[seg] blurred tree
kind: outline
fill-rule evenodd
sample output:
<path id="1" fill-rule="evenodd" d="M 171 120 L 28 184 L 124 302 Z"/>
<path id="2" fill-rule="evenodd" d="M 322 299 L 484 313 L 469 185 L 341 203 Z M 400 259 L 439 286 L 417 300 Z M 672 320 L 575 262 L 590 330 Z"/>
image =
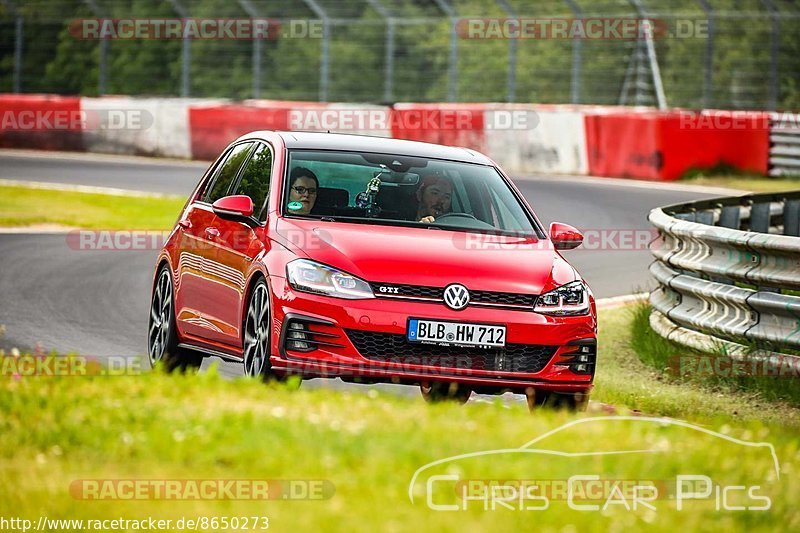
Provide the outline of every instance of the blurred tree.
<path id="1" fill-rule="evenodd" d="M 564 103 L 571 102 L 575 46 L 582 52 L 579 103 L 616 104 L 636 46 L 635 40 L 605 39 L 576 41 L 550 38 L 517 40 L 516 102 Z M 25 17 L 22 91 L 93 95 L 98 91 L 100 41 L 79 39 L 69 31 L 69 20 L 97 16 L 80 0 L 34 0 L 16 3 Z M 716 12 L 711 106 L 739 108 L 762 108 L 768 104 L 771 22 L 762 0 L 708 0 Z M 382 102 L 386 83 L 386 20 L 365 0 L 316 0 L 329 15 L 337 19 L 330 26 L 328 100 L 354 102 Z M 434 2 L 427 0 L 379 0 L 398 20 L 394 45 L 393 101 L 444 102 L 448 97 L 452 22 Z M 276 35 L 261 43 L 261 98 L 313 101 L 319 99 L 322 40 L 319 35 L 293 36 L 288 21 L 313 21 L 319 18 L 304 2 L 289 0 L 250 0 L 260 13 L 284 20 Z M 181 40 L 115 40 L 108 42 L 107 92 L 137 95 L 178 95 L 181 87 Z M 253 40 L 197 40 L 191 41 L 191 96 L 247 99 L 253 94 Z M 506 101 L 508 89 L 510 40 L 504 38 L 470 39 L 460 34 L 457 40 L 457 96 L 459 101 Z M 701 33 L 685 36 L 659 37 L 654 44 L 669 105 L 696 108 L 703 106 L 704 69 L 707 38 Z M 778 107 L 796 109 L 800 106 L 800 32 L 795 31 L 799 9 L 791 0 L 771 0 L 781 10 Z M 172 18 L 178 16 L 170 3 L 156 0 L 97 0 L 97 4 L 113 18 Z M 704 22 L 706 17 L 696 0 L 642 0 L 650 13 L 665 20 L 673 30 L 679 18 Z M 12 14 L 0 6 L 0 91 L 12 90 L 15 24 Z M 506 0 L 520 18 L 574 18 L 574 14 L 565 0 Z M 248 18 L 239 2 L 223 0 L 181 0 L 191 17 Z M 636 12 L 628 0 L 575 0 L 587 17 L 637 17 Z M 503 19 L 509 15 L 493 0 L 448 0 L 460 18 Z"/>

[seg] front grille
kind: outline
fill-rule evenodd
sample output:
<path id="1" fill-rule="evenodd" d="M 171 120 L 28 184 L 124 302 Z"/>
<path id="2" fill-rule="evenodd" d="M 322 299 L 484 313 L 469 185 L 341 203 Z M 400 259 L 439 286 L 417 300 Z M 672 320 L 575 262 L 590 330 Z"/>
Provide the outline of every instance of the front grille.
<path id="1" fill-rule="evenodd" d="M 481 291 L 470 291 L 471 303 L 483 303 L 497 305 L 522 306 L 533 308 L 536 299 L 536 295 L 531 295 L 510 293 Z"/>
<path id="2" fill-rule="evenodd" d="M 429 300 L 433 302 L 443 302 L 444 288 L 387 283 L 369 283 L 376 297 L 380 298 L 415 299 Z M 537 296 L 533 295 L 490 291 L 476 291 L 470 290 L 470 305 L 499 307 L 522 308 L 533 309 Z M 382 292 L 381 287 L 385 290 L 390 287 L 392 292 Z"/>
<path id="3" fill-rule="evenodd" d="M 362 356 L 374 361 L 403 364 L 412 364 L 436 367 L 478 370 L 536 373 L 542 370 L 552 358 L 558 347 L 545 345 L 509 344 L 503 349 L 493 349 L 450 347 L 408 343 L 404 335 L 380 333 L 358 330 L 346 330 L 348 337 Z"/>
<path id="4" fill-rule="evenodd" d="M 434 300 L 443 300 L 443 288 L 408 285 L 381 283 L 371 283 L 371 288 L 377 297 L 389 297 L 422 298 Z M 385 293 L 380 291 L 380 287 L 391 287 L 393 292 L 396 288 L 398 293 Z"/>

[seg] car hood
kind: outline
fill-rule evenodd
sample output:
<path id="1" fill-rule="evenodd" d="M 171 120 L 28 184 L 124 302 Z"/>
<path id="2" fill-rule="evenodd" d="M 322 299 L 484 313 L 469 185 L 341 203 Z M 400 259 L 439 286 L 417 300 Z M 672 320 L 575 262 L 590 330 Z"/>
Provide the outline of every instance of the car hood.
<path id="1" fill-rule="evenodd" d="M 532 238 L 489 235 L 456 231 L 309 220 L 279 219 L 276 225 L 275 239 L 291 249 L 297 254 L 351 273 L 367 281 L 424 286 L 444 286 L 450 283 L 461 283 L 471 290 L 506 292 L 526 294 L 540 294 L 580 278 L 575 269 L 556 252 L 549 240 Z"/>

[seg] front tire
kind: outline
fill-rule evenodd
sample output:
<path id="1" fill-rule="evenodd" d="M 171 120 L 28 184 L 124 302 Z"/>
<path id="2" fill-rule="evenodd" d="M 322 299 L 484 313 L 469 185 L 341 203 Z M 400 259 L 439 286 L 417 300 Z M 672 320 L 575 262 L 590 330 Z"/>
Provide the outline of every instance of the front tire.
<path id="1" fill-rule="evenodd" d="M 589 392 L 572 392 L 564 393 L 548 391 L 538 391 L 526 392 L 529 410 L 533 412 L 543 408 L 557 409 L 562 409 L 573 412 L 581 412 L 586 410 L 588 406 L 589 396 Z"/>
<path id="2" fill-rule="evenodd" d="M 451 401 L 459 404 L 463 404 L 467 403 L 472 393 L 471 389 L 456 383 L 432 382 L 430 383 L 420 383 L 420 389 L 421 393 L 426 402 L 431 403 L 436 403 L 446 401 Z"/>
<path id="3" fill-rule="evenodd" d="M 269 358 L 271 345 L 270 306 L 269 292 L 265 281 L 261 279 L 255 284 L 249 298 L 243 336 L 243 356 L 244 372 L 246 376 L 254 377 L 266 382 L 274 379 Z"/>
<path id="4" fill-rule="evenodd" d="M 201 367 L 203 356 L 178 347 L 179 342 L 175 318 L 174 307 L 173 286 L 169 267 L 165 264 L 159 271 L 151 299 L 151 304 L 148 328 L 148 360 L 152 369 L 161 361 L 167 372 L 193 370 Z"/>

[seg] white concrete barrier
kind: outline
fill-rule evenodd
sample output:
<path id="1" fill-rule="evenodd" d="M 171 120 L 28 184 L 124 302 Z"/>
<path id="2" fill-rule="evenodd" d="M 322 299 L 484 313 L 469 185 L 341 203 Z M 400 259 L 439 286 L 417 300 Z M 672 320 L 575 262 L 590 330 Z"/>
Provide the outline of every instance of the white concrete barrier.
<path id="1" fill-rule="evenodd" d="M 167 98 L 146 98 L 116 97 L 112 96 L 99 98 L 81 98 L 81 109 L 86 115 L 86 127 L 84 131 L 84 146 L 86 151 L 90 152 L 139 155 L 190 159 L 192 157 L 188 116 L 189 105 L 205 105 L 220 100 Z"/>
<path id="2" fill-rule="evenodd" d="M 584 175 L 588 173 L 584 119 L 584 110 L 568 106 L 518 105 L 501 105 L 495 104 L 485 111 L 486 137 L 488 155 L 497 162 L 509 173 L 515 175 L 537 173 L 572 174 Z"/>

